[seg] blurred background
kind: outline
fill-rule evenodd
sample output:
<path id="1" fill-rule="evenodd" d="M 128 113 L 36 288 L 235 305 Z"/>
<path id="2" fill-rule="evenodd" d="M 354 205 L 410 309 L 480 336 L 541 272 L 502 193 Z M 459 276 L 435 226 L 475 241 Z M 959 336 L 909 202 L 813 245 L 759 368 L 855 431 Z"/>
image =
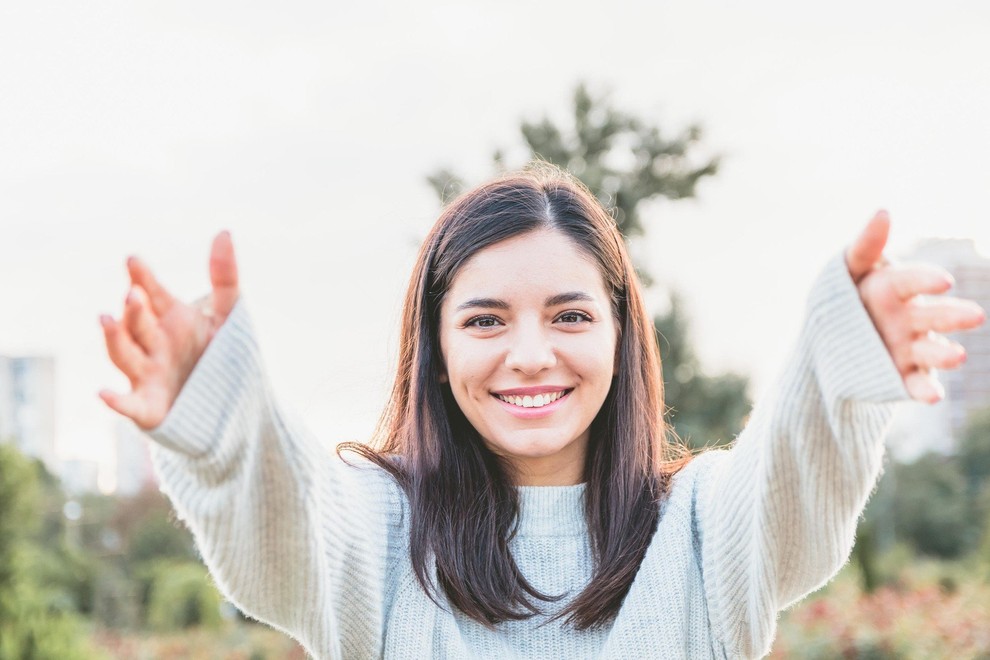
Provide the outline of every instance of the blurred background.
<path id="1" fill-rule="evenodd" d="M 127 287 L 124 259 L 138 253 L 176 294 L 189 300 L 206 292 L 209 240 L 223 228 L 233 232 L 245 291 L 277 394 L 328 444 L 367 438 L 383 405 L 397 348 L 398 306 L 418 245 L 449 195 L 539 155 L 573 171 L 613 208 L 646 282 L 660 338 L 670 415 L 678 434 L 693 446 L 725 444 L 739 432 L 752 401 L 768 390 L 799 330 L 806 290 L 825 262 L 848 244 L 878 207 L 892 212 L 891 255 L 937 261 L 956 275 L 956 291 L 990 308 L 990 5 L 976 0 L 935 3 L 841 0 L 816 6 L 761 0 L 733 6 L 708 0 L 653 2 L 296 2 L 96 2 L 0 4 L 0 658 L 304 657 L 290 639 L 246 620 L 215 591 L 190 539 L 157 489 L 144 437 L 101 405 L 98 389 L 127 387 L 105 357 L 98 314 L 119 314 Z M 861 523 L 855 555 L 836 582 L 782 615 L 776 657 L 990 657 L 990 329 L 962 337 L 970 357 L 962 372 L 947 374 L 948 400 L 934 407 L 903 404 L 890 437 L 888 466 Z"/>

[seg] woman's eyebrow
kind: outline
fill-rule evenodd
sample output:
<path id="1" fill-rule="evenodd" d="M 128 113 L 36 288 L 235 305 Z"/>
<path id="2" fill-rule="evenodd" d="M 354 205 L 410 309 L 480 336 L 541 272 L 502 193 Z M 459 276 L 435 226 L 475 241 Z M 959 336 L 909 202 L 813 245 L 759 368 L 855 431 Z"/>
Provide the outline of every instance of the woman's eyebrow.
<path id="1" fill-rule="evenodd" d="M 459 304 L 454 311 L 462 311 L 467 309 L 482 308 L 505 310 L 511 309 L 509 303 L 503 300 L 494 298 L 473 298 Z M 545 299 L 545 307 L 551 307 L 574 302 L 594 302 L 594 298 L 589 294 L 579 291 L 559 293 Z"/>
<path id="2" fill-rule="evenodd" d="M 573 302 L 594 302 L 594 298 L 589 294 L 579 291 L 572 291 L 551 296 L 546 299 L 545 306 L 550 307 L 556 306 Z"/>
<path id="3" fill-rule="evenodd" d="M 500 299 L 490 298 L 472 298 L 460 304 L 456 307 L 455 311 L 460 311 L 473 308 L 492 308 L 502 310 L 508 310 L 510 306 L 508 303 Z"/>

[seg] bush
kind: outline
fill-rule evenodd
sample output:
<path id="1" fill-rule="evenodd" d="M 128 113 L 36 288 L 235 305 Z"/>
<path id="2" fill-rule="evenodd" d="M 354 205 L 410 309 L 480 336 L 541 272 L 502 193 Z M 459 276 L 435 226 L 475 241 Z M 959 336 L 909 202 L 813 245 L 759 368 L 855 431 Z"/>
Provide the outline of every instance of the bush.
<path id="1" fill-rule="evenodd" d="M 147 624 L 154 629 L 161 631 L 179 630 L 197 626 L 214 629 L 222 623 L 220 609 L 222 598 L 210 580 L 204 567 L 197 563 L 189 562 L 159 561 L 149 565 L 145 572 L 148 587 Z"/>

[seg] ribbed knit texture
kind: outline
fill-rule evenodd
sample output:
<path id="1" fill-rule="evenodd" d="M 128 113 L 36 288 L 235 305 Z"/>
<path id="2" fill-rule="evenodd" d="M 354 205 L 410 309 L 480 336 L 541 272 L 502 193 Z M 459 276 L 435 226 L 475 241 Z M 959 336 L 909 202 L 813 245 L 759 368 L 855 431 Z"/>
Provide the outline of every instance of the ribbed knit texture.
<path id="1" fill-rule="evenodd" d="M 609 629 L 581 632 L 547 619 L 589 582 L 593 566 L 583 509 L 584 487 L 522 487 L 519 532 L 510 545 L 519 568 L 538 590 L 565 598 L 547 605 L 542 616 L 489 629 L 428 599 L 414 576 L 408 553 L 408 505 L 400 489 L 378 467 L 346 464 L 282 412 L 270 391 L 248 315 L 240 302 L 209 346 L 163 424 L 151 433 L 162 487 L 193 532 L 208 567 L 225 595 L 246 613 L 290 633 L 318 658 L 654 658 L 759 657 L 769 651 L 779 610 L 825 583 L 848 558 L 858 517 L 880 471 L 884 436 L 893 402 L 907 397 L 901 380 L 861 302 L 840 255 L 831 262 L 812 288 L 806 322 L 796 349 L 768 399 L 760 402 L 731 451 L 711 451 L 696 458 L 674 478 L 655 536 L 619 614 Z"/>

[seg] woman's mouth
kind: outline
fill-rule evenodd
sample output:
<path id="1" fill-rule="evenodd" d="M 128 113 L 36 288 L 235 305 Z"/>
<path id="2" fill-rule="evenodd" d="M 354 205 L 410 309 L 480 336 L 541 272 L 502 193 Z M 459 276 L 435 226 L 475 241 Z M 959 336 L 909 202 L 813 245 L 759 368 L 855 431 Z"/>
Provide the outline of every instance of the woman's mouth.
<path id="1" fill-rule="evenodd" d="M 532 395 L 517 395 L 492 393 L 497 399 L 513 406 L 521 408 L 542 408 L 556 402 L 570 393 L 573 389 L 564 389 L 557 391 L 540 393 Z"/>

